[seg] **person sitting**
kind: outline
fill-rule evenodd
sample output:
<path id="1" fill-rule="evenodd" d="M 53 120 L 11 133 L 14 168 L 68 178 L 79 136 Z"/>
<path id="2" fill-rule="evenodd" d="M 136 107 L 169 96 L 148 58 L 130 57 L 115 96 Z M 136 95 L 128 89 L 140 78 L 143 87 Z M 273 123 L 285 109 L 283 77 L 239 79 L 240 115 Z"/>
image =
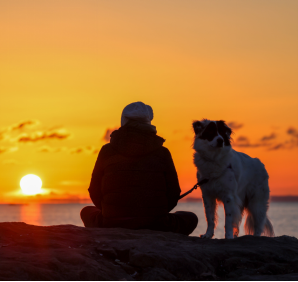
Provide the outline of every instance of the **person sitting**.
<path id="1" fill-rule="evenodd" d="M 123 109 L 121 120 L 121 127 L 117 130 L 113 131 L 110 137 L 110 143 L 105 144 L 100 151 L 93 172 L 89 189 L 90 198 L 95 206 L 88 206 L 83 208 L 80 215 L 85 227 L 93 227 L 139 229 L 147 229 L 178 233 L 187 235 L 191 234 L 198 224 L 198 217 L 192 212 L 178 211 L 174 213 L 169 213 L 177 204 L 181 192 L 175 167 L 169 150 L 162 145 L 166 141 L 157 135 L 156 127 L 150 124 L 153 117 L 153 111 L 151 107 L 141 102 L 136 102 L 128 105 Z"/>

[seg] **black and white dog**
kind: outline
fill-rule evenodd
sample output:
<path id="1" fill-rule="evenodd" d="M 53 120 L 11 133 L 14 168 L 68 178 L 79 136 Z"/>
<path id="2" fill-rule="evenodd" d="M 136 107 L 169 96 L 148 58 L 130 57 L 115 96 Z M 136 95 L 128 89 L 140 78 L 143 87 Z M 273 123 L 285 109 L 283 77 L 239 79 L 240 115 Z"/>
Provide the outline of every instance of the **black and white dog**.
<path id="1" fill-rule="evenodd" d="M 273 228 L 266 214 L 267 213 L 269 196 L 268 175 L 264 165 L 256 158 L 252 158 L 245 154 L 232 149 L 230 139 L 232 131 L 222 120 L 218 121 L 213 121 L 205 119 L 193 122 L 193 127 L 195 134 L 195 138 L 193 147 L 195 151 L 194 156 L 194 163 L 198 170 L 197 175 L 198 182 L 204 179 L 210 180 L 201 186 L 203 201 L 208 225 L 206 233 L 200 237 L 207 238 L 213 238 L 216 221 L 216 201 L 222 202 L 225 210 L 225 238 L 230 238 L 237 237 L 239 233 L 239 226 L 241 222 L 244 210 L 247 214 L 245 225 L 245 233 L 257 236 L 263 234 L 267 236 L 274 236 Z"/>

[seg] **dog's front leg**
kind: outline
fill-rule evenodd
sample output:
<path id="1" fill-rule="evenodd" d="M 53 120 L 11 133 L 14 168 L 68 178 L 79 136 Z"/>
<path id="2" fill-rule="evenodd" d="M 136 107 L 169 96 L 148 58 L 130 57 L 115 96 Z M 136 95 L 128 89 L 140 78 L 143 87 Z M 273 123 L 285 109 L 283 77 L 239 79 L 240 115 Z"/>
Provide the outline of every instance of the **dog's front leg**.
<path id="1" fill-rule="evenodd" d="M 235 215 L 234 214 L 234 208 L 236 204 L 232 196 L 228 196 L 224 199 L 223 204 L 224 202 L 225 216 L 225 237 L 226 239 L 230 239 L 234 238 L 233 233 L 233 219 Z M 237 231 L 237 235 L 235 234 L 237 238 L 238 233 Z"/>
<path id="2" fill-rule="evenodd" d="M 207 230 L 205 234 L 199 236 L 202 238 L 211 238 L 214 236 L 214 232 L 216 219 L 216 199 L 205 195 L 203 195 L 203 199 L 205 210 L 206 217 L 208 226 L 207 225 Z"/>

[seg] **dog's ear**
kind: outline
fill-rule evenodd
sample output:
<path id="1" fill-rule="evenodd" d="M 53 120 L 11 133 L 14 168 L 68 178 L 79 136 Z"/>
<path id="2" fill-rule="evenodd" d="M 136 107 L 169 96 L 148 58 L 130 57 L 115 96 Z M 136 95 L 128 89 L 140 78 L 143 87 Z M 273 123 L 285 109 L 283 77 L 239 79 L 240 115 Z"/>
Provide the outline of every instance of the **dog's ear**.
<path id="1" fill-rule="evenodd" d="M 232 132 L 231 128 L 226 125 L 225 121 L 221 120 L 216 122 L 219 134 L 223 137 L 225 146 L 231 146 L 231 136 Z"/>
<path id="2" fill-rule="evenodd" d="M 219 121 L 217 121 L 218 128 L 221 129 L 222 132 L 223 130 L 228 137 L 230 139 L 232 133 L 232 129 L 224 122 L 226 121 L 221 120 Z"/>
<path id="3" fill-rule="evenodd" d="M 193 125 L 193 128 L 196 135 L 200 132 L 202 131 L 203 127 L 203 126 L 202 122 L 198 121 L 194 121 L 192 125 Z"/>

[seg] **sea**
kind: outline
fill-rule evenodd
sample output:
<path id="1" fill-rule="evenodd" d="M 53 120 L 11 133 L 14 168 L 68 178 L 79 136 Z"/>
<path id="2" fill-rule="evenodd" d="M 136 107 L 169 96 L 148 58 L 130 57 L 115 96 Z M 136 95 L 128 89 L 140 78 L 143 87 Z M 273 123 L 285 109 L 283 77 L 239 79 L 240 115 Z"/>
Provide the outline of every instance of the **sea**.
<path id="1" fill-rule="evenodd" d="M 68 204 L 25 204 L 21 205 L 7 204 L 0 205 L 0 222 L 24 222 L 33 225 L 45 226 L 70 224 L 78 226 L 84 226 L 80 218 L 80 209 L 89 204 L 70 203 Z M 298 238 L 298 202 L 271 202 L 269 208 L 268 215 L 273 225 L 276 236 L 288 235 Z M 198 236 L 205 233 L 207 225 L 205 217 L 203 204 L 200 202 L 180 202 L 173 211 L 190 211 L 194 213 L 198 216 L 199 220 L 198 226 L 190 236 Z M 214 239 L 215 238 L 219 239 L 224 238 L 224 210 L 222 204 L 218 208 L 218 225 L 215 231 Z M 239 236 L 245 235 L 243 227 L 245 219 L 243 220 L 241 226 Z"/>

